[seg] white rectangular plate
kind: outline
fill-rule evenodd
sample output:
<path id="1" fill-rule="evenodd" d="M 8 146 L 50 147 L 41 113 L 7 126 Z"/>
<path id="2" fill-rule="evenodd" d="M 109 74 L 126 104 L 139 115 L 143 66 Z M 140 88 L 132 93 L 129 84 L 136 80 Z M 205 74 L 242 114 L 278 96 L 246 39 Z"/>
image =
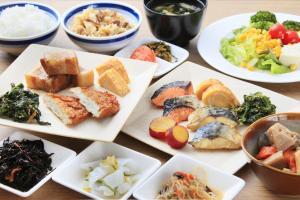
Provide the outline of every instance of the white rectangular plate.
<path id="1" fill-rule="evenodd" d="M 1 137 L 0 146 L 4 145 L 3 144 L 4 138 L 5 140 L 8 136 L 10 138 L 10 141 L 17 140 L 21 140 L 25 139 L 30 140 L 42 140 L 44 144 L 45 151 L 48 153 L 55 153 L 50 157 L 52 158 L 52 162 L 51 166 L 53 167 L 53 171 L 46 176 L 39 182 L 33 187 L 29 190 L 25 192 L 21 191 L 0 183 L 0 188 L 6 190 L 22 197 L 27 197 L 29 196 L 37 190 L 51 178 L 55 171 L 73 159 L 76 155 L 77 154 L 73 151 L 57 144 L 48 141 L 27 133 L 28 132 L 21 131 L 17 131 L 5 137 Z"/>
<path id="2" fill-rule="evenodd" d="M 186 62 L 158 81 L 150 87 L 148 89 L 124 126 L 122 130 L 129 135 L 139 140 L 165 152 L 174 155 L 180 153 L 187 155 L 216 167 L 224 171 L 232 174 L 234 173 L 247 163 L 248 160 L 242 150 L 234 151 L 197 151 L 190 146 L 192 145 L 186 145 L 184 149 L 178 150 L 173 149 L 164 142 L 153 138 L 149 135 L 148 131 L 151 120 L 162 115 L 162 110 L 154 107 L 151 103 L 150 99 L 155 90 L 159 88 L 163 85 L 175 81 L 192 81 L 194 88 L 201 82 L 210 78 L 218 79 L 231 89 L 240 101 L 243 102 L 243 95 L 253 93 L 259 91 L 270 98 L 273 104 L 277 106 L 277 112 L 295 111 L 300 105 L 299 101 L 293 99 L 279 94 L 255 85 L 230 77 L 190 62 Z M 245 127 L 241 127 L 240 131 L 243 132 Z"/>
<path id="3" fill-rule="evenodd" d="M 144 200 L 155 199 L 158 193 L 161 188 L 163 183 L 170 179 L 173 174 L 177 171 L 181 171 L 194 174 L 204 183 L 214 190 L 216 190 L 222 194 L 223 200 L 229 200 L 233 199 L 244 186 L 245 182 L 241 179 L 232 175 L 223 172 L 207 164 L 183 155 L 178 154 L 173 157 L 139 187 L 134 191 L 134 197 L 140 200 Z"/>
<path id="4" fill-rule="evenodd" d="M 84 164 L 105 159 L 106 156 L 110 156 L 114 155 L 118 158 L 127 158 L 131 159 L 136 163 L 138 175 L 139 178 L 126 194 L 125 194 L 119 199 L 123 200 L 128 199 L 133 192 L 135 188 L 139 186 L 143 182 L 161 165 L 160 161 L 151 157 L 132 150 L 122 146 L 114 143 L 95 142 L 81 152 L 78 156 L 54 174 L 53 179 L 54 181 L 94 199 L 104 199 L 94 193 L 90 193 L 83 190 L 84 175 L 84 171 L 81 169 L 81 165 Z"/>
<path id="5" fill-rule="evenodd" d="M 20 123 L 14 122 L 8 119 L 0 118 L 0 124 L 13 127 L 62 136 L 92 140 L 107 141 L 113 141 L 117 135 L 138 102 L 144 93 L 150 82 L 158 64 L 148 62 L 119 58 L 125 66 L 131 80 L 130 86 L 130 93 L 123 97 L 118 97 L 120 105 L 120 111 L 115 116 L 101 120 L 96 120 L 91 118 L 75 126 L 67 126 L 63 124 L 61 120 L 56 117 L 45 105 L 42 98 L 44 92 L 36 90 L 34 91 L 40 95 L 40 109 L 42 113 L 42 118 L 40 119 L 51 123 L 51 126 L 44 126 L 36 124 Z M 25 86 L 24 75 L 32 70 L 38 63 L 44 52 L 62 51 L 66 49 L 63 49 L 39 45 L 31 45 L 14 61 L 0 77 L 0 94 L 4 94 L 5 92 L 10 90 L 10 83 L 19 83 L 23 82 Z M 95 67 L 109 58 L 109 56 L 78 51 L 76 51 L 80 66 L 85 69 L 95 69 Z M 96 75 L 95 80 L 98 79 Z"/>
<path id="6" fill-rule="evenodd" d="M 154 75 L 154 79 L 155 78 L 159 77 L 173 69 L 182 63 L 187 59 L 189 55 L 188 51 L 180 47 L 170 43 L 166 42 L 165 43 L 171 47 L 171 51 L 174 56 L 177 60 L 174 62 L 169 62 L 157 57 L 156 58 L 158 65 L 158 67 Z M 157 42 L 161 40 L 159 40 L 154 38 L 145 38 L 141 40 L 131 44 L 122 49 L 115 54 L 115 56 L 127 58 L 130 58 L 131 55 L 135 49 L 146 43 L 157 41 Z"/>

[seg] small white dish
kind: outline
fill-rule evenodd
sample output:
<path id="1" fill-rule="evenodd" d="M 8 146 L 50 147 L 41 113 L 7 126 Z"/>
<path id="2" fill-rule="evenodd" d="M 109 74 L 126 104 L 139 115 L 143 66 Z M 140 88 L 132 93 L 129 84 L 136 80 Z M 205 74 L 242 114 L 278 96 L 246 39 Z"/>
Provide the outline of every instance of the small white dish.
<path id="1" fill-rule="evenodd" d="M 95 142 L 92 144 L 83 151 L 74 159 L 54 174 L 53 179 L 56 182 L 85 195 L 91 198 L 96 199 L 104 199 L 92 193 L 87 192 L 83 190 L 84 172 L 79 165 L 103 159 L 109 155 L 114 155 L 121 158 L 129 158 L 137 162 L 137 171 L 139 171 L 139 179 L 131 188 L 127 193 L 122 196 L 122 200 L 128 199 L 133 192 L 135 188 L 147 179 L 161 164 L 158 160 L 151 157 L 119 145 L 114 143 Z"/>
<path id="2" fill-rule="evenodd" d="M 232 64 L 227 60 L 223 56 L 220 52 L 221 41 L 224 37 L 228 37 L 234 29 L 249 25 L 250 17 L 256 13 L 243 13 L 245 14 L 236 15 L 224 18 L 208 26 L 200 35 L 198 42 L 198 51 L 203 59 L 209 64 L 216 69 L 231 76 L 247 80 L 260 82 L 273 83 L 283 83 L 300 82 L 300 68 L 292 72 L 281 74 L 271 74 L 270 72 L 260 71 L 249 71 L 248 69 L 236 66 Z M 288 20 L 300 21 L 300 16 L 293 15 L 289 14 L 279 13 L 274 13 L 279 23 Z"/>
<path id="3" fill-rule="evenodd" d="M 173 62 L 169 62 L 157 57 L 156 57 L 158 65 L 158 67 L 154 75 L 154 78 L 157 78 L 161 76 L 170 71 L 185 61 L 189 56 L 189 52 L 186 50 L 180 47 L 170 43 L 166 42 L 165 43 L 171 47 L 171 51 L 174 56 L 177 60 Z M 114 55 L 118 57 L 130 58 L 134 50 L 142 45 L 146 43 L 157 41 L 162 41 L 154 38 L 144 38 L 144 39 L 134 42 L 119 51 Z"/>
<path id="4" fill-rule="evenodd" d="M 8 136 L 10 139 L 10 141 L 17 140 L 21 140 L 25 139 L 30 140 L 42 140 L 44 144 L 45 151 L 48 153 L 55 153 L 50 157 L 52 158 L 52 162 L 51 166 L 53 167 L 53 171 L 46 176 L 39 182 L 33 187 L 29 190 L 25 192 L 21 191 L 0 183 L 0 188 L 15 194 L 22 197 L 27 197 L 34 193 L 36 191 L 50 179 L 56 170 L 61 169 L 59 168 L 70 161 L 76 156 L 76 152 L 64 147 L 38 137 L 27 133 L 28 132 L 21 131 L 17 131 Z M 4 137 L 0 142 L 0 146 L 2 146 L 4 140 L 8 137 Z"/>
<path id="5" fill-rule="evenodd" d="M 155 199 L 158 193 L 161 188 L 162 184 L 170 178 L 174 172 L 179 171 L 183 171 L 189 173 L 195 172 L 199 179 L 204 181 L 211 189 L 222 193 L 223 200 L 230 200 L 234 198 L 240 191 L 244 187 L 245 183 L 243 180 L 237 177 L 223 172 L 217 169 L 198 160 L 193 159 L 183 155 L 184 154 L 178 154 L 173 157 L 166 163 L 144 183 L 134 191 L 133 196 L 139 200 L 144 200 Z"/>

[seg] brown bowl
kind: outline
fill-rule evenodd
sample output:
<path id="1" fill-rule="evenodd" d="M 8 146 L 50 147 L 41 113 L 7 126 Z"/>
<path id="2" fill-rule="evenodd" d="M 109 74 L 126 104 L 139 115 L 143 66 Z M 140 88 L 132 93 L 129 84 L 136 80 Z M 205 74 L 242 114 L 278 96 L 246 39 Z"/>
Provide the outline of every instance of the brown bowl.
<path id="1" fill-rule="evenodd" d="M 265 165 L 259 160 L 254 157 L 258 152 L 257 140 L 259 135 L 264 133 L 268 128 L 277 122 L 281 123 L 288 128 L 293 131 L 300 133 L 300 113 L 280 113 L 278 114 L 271 115 L 257 121 L 249 126 L 246 130 L 244 135 L 242 139 L 242 148 L 246 154 L 252 161 L 250 165 L 255 174 L 265 186 L 267 188 L 275 193 L 281 194 L 292 195 L 300 195 L 300 175 L 289 173 L 273 167 L 271 166 Z"/>

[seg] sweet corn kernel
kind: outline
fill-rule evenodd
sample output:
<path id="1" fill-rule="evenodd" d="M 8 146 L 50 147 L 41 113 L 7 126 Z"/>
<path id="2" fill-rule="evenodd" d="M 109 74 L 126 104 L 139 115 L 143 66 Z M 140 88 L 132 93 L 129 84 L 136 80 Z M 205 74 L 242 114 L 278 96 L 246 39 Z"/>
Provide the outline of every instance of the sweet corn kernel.
<path id="1" fill-rule="evenodd" d="M 291 66 L 290 64 L 290 69 L 293 71 L 297 69 L 297 65 L 296 64 L 292 64 Z"/>

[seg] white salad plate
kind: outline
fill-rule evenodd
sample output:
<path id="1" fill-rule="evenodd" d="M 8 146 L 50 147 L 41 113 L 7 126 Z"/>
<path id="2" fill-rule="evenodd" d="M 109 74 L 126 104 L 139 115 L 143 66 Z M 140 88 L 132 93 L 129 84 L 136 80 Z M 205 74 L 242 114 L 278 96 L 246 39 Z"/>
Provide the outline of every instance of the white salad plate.
<path id="1" fill-rule="evenodd" d="M 192 81 L 193 87 L 196 88 L 199 83 L 210 78 L 218 79 L 231 89 L 241 103 L 243 100 L 243 95 L 246 95 L 257 92 L 261 92 L 270 98 L 271 102 L 277 107 L 276 112 L 284 112 L 300 110 L 300 105 L 299 101 L 293 99 L 255 85 L 231 77 L 191 62 L 185 62 L 173 71 L 171 72 L 149 87 L 132 114 L 122 129 L 123 132 L 145 143 L 169 154 L 174 155 L 181 153 L 211 165 L 225 172 L 233 174 L 234 173 L 247 163 L 248 159 L 242 150 L 226 151 L 198 151 L 188 144 L 182 149 L 178 150 L 171 148 L 166 142 L 153 138 L 149 134 L 149 125 L 152 120 L 162 115 L 162 109 L 157 108 L 151 104 L 151 97 L 155 91 L 165 84 L 175 81 Z M 244 126 L 239 129 L 242 134 L 246 127 Z M 192 139 L 194 133 L 191 133 L 189 139 Z"/>
<path id="2" fill-rule="evenodd" d="M 158 65 L 158 67 L 156 71 L 155 70 L 154 78 L 157 78 L 161 76 L 170 71 L 185 61 L 189 56 L 189 52 L 186 50 L 180 47 L 170 43 L 166 42 L 163 41 L 163 42 L 171 47 L 171 52 L 174 57 L 174 61 L 173 62 L 169 62 L 157 57 L 156 58 Z M 119 57 L 130 58 L 135 49 L 136 49 L 146 43 L 153 42 L 158 42 L 162 40 L 160 40 L 153 38 L 145 38 L 143 39 L 132 43 L 127 46 L 116 53 L 115 56 Z M 147 67 L 145 66 L 139 66 L 142 67 Z"/>
<path id="3" fill-rule="evenodd" d="M 221 40 L 225 37 L 233 37 L 232 31 L 243 26 L 249 26 L 250 17 L 256 13 L 246 13 L 244 14 L 236 15 L 224 18 L 208 26 L 200 35 L 198 42 L 198 50 L 202 58 L 209 64 L 213 67 L 222 72 L 235 77 L 247 80 L 260 82 L 275 83 L 285 83 L 296 82 L 300 81 L 300 69 L 295 70 L 295 71 L 283 74 L 271 74 L 270 72 L 262 71 L 250 71 L 247 69 L 236 66 L 232 64 L 227 60 L 223 56 L 220 52 Z M 276 16 L 278 22 L 282 22 L 286 20 L 291 20 L 300 21 L 300 16 L 293 15 L 281 13 L 274 13 Z"/>
<path id="4" fill-rule="evenodd" d="M 222 200 L 230 200 L 234 198 L 240 191 L 244 187 L 245 183 L 243 180 L 237 177 L 223 172 L 205 163 L 198 160 L 193 159 L 181 154 L 178 154 L 173 157 L 140 186 L 135 190 L 133 194 L 136 199 L 141 200 L 146 200 L 155 199 L 164 182 L 165 183 L 176 171 L 186 172 L 198 176 L 196 177 L 210 188 L 217 193 L 221 193 L 222 197 Z"/>
<path id="5" fill-rule="evenodd" d="M 84 171 L 82 168 L 82 165 L 96 161 L 99 161 L 106 158 L 106 156 L 110 156 L 114 155 L 117 158 L 125 158 L 132 159 L 136 164 L 135 168 L 138 174 L 138 179 L 126 194 L 123 195 L 121 199 L 124 200 L 129 198 L 135 189 L 151 175 L 157 170 L 161 164 L 159 160 L 119 145 L 114 143 L 94 142 L 88 147 L 84 150 L 74 159 L 54 174 L 53 179 L 54 181 L 63 185 L 69 188 L 85 195 L 91 198 L 96 199 L 104 199 L 99 196 L 93 193 L 87 192 L 83 190 L 83 183 L 85 178 Z"/>
<path id="6" fill-rule="evenodd" d="M 91 140 L 106 141 L 110 142 L 114 140 L 141 97 L 144 93 L 150 82 L 158 64 L 135 60 L 120 58 L 126 69 L 130 78 L 131 82 L 129 85 L 131 92 L 124 97 L 117 97 L 120 104 L 120 111 L 115 115 L 109 118 L 101 120 L 97 120 L 90 118 L 75 126 L 67 126 L 48 109 L 44 103 L 42 97 L 45 92 L 38 90 L 32 90 L 40 95 L 40 108 L 42 115 L 40 120 L 45 121 L 52 123 L 49 126 L 41 125 L 34 123 L 20 123 L 7 119 L 0 118 L 0 124 L 17 128 L 62 136 Z M 0 77 L 0 95 L 10 90 L 10 83 L 22 83 L 26 86 L 24 79 L 24 75 L 34 69 L 39 64 L 41 56 L 46 52 L 64 51 L 65 49 L 39 45 L 34 44 L 27 48 L 7 69 Z M 109 56 L 78 51 L 75 51 L 80 65 L 84 69 L 95 69 L 100 64 L 110 58 Z M 98 78 L 95 71 L 95 85 L 97 85 L 96 79 Z M 69 94 L 67 89 L 61 92 Z M 98 89 L 102 90 L 99 86 Z"/>
<path id="7" fill-rule="evenodd" d="M 0 183 L 0 188 L 15 194 L 22 197 L 27 197 L 34 193 L 36 191 L 43 185 L 53 176 L 54 172 L 64 165 L 71 161 L 76 156 L 75 152 L 69 149 L 59 145 L 43 139 L 35 136 L 23 131 L 16 131 L 9 135 L 5 135 L 5 137 L 4 138 L 2 134 L 0 137 L 1 141 L 0 142 L 0 146 L 3 146 L 3 141 L 9 137 L 10 141 L 27 139 L 28 140 L 42 140 L 44 144 L 44 148 L 47 153 L 54 153 L 51 157 L 52 161 L 51 165 L 53 169 L 53 171 L 52 171 L 33 187 L 29 190 L 25 192 L 21 191 Z"/>

